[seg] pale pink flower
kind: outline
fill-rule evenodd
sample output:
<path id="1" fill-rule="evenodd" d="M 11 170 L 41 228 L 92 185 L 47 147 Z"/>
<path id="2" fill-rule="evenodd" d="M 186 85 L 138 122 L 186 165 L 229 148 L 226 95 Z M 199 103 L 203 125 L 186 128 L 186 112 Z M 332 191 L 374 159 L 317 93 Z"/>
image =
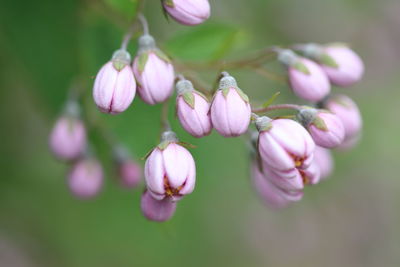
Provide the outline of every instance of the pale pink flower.
<path id="1" fill-rule="evenodd" d="M 57 158 L 64 160 L 73 160 L 78 158 L 82 155 L 86 148 L 86 130 L 84 125 L 82 121 L 76 117 L 72 116 L 65 115 L 58 119 L 51 132 L 49 140 L 49 145 L 52 152 Z"/>
<path id="2" fill-rule="evenodd" d="M 338 86 L 345 87 L 351 86 L 361 80 L 364 72 L 364 65 L 362 59 L 352 50 L 348 47 L 344 45 L 332 45 L 323 48 L 323 53 L 328 56 L 333 60 L 334 65 L 328 65 L 321 62 L 321 66 L 329 78 L 332 83 Z"/>
<path id="3" fill-rule="evenodd" d="M 171 200 L 167 198 L 160 200 L 154 199 L 150 193 L 147 191 L 142 194 L 141 200 L 141 210 L 144 216 L 149 220 L 157 222 L 163 222 L 168 220 L 172 217 L 175 212 L 176 208 L 176 202 L 172 202 Z"/>
<path id="4" fill-rule="evenodd" d="M 194 137 L 202 137 L 210 134 L 212 127 L 210 116 L 209 114 L 210 110 L 210 104 L 205 96 L 199 92 L 193 89 L 193 86 L 190 81 L 186 80 L 181 80 L 176 84 L 178 95 L 176 101 L 176 109 L 178 118 L 183 128 Z"/>
<path id="5" fill-rule="evenodd" d="M 248 97 L 237 86 L 236 80 L 231 76 L 227 75 L 221 79 L 219 88 L 214 97 L 211 106 L 211 119 L 213 127 L 217 130 L 217 132 L 226 137 L 234 137 L 239 136 L 246 132 L 250 123 L 251 113 L 251 109 Z"/>
<path id="6" fill-rule="evenodd" d="M 103 172 L 102 168 L 100 164 L 97 160 L 93 159 L 83 159 L 78 161 L 73 164 L 68 175 L 68 185 L 72 194 L 79 198 L 85 199 L 95 197 L 101 190 L 103 182 Z"/>
<path id="7" fill-rule="evenodd" d="M 188 150 L 179 144 L 175 134 L 172 132 L 164 132 L 161 143 L 153 150 L 147 159 L 145 165 L 145 178 L 148 190 L 154 198 L 160 200 L 166 198 L 171 198 L 174 202 L 180 199 L 185 195 L 192 193 L 194 189 L 196 177 L 196 169 L 194 159 Z"/>
<path id="8" fill-rule="evenodd" d="M 142 100 L 148 104 L 152 105 L 166 101 L 170 97 L 173 92 L 174 79 L 175 79 L 174 69 L 168 57 L 156 47 L 154 39 L 149 35 L 143 35 L 139 41 L 139 52 L 134 61 L 133 66 L 133 70 L 138 83 L 138 92 Z"/>
<path id="9" fill-rule="evenodd" d="M 130 64 L 130 57 L 129 53 L 123 50 L 119 50 L 114 53 L 113 59 L 104 65 L 99 72 L 96 77 L 93 89 L 93 98 L 99 110 L 105 113 L 117 114 L 126 110 L 132 102 L 136 93 L 136 82 Z"/>
<path id="10" fill-rule="evenodd" d="M 210 5 L 208 0 L 163 0 L 163 5 L 168 14 L 178 22 L 182 24 L 190 26 L 195 25 L 202 23 L 209 18 L 210 14 Z"/>

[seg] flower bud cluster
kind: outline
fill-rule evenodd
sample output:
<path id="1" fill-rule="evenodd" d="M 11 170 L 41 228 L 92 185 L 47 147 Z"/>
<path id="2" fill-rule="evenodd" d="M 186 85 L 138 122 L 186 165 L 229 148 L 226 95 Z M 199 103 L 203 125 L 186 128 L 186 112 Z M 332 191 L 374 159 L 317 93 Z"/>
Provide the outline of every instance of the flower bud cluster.
<path id="1" fill-rule="evenodd" d="M 79 199 L 89 199 L 98 195 L 103 188 L 104 174 L 101 163 L 89 152 L 85 123 L 81 118 L 79 112 L 79 106 L 77 102 L 73 101 L 69 101 L 64 112 L 57 120 L 51 131 L 49 139 L 49 146 L 52 153 L 58 159 L 63 161 L 69 165 L 69 170 L 67 176 L 67 184 L 72 194 Z M 129 157 L 124 148 L 118 147 L 115 151 L 115 161 L 121 185 L 128 188 L 132 188 L 137 186 L 141 179 L 141 169 L 139 165 Z"/>
<path id="2" fill-rule="evenodd" d="M 143 34 L 139 37 L 137 55 L 132 59 L 125 41 L 119 50 L 115 51 L 110 60 L 99 71 L 94 82 L 93 93 L 94 102 L 101 112 L 113 114 L 124 112 L 132 103 L 137 91 L 140 98 L 150 106 L 168 101 L 176 90 L 175 106 L 176 116 L 184 130 L 194 137 L 201 138 L 210 135 L 213 129 L 221 136 L 231 138 L 246 135 L 253 122 L 257 131 L 254 136 L 253 155 L 251 164 L 252 182 L 258 194 L 265 203 L 273 208 L 281 208 L 302 199 L 305 187 L 317 184 L 332 174 L 334 164 L 330 149 L 352 147 L 361 137 L 362 119 L 357 105 L 346 95 L 331 95 L 331 85 L 346 87 L 353 85 L 361 79 L 364 69 L 362 60 L 348 46 L 310 44 L 293 46 L 293 50 L 276 48 L 270 50 L 277 54 L 277 60 L 286 66 L 289 84 L 296 96 L 309 102 L 309 106 L 289 104 L 275 105 L 275 109 L 288 108 L 298 111 L 294 116 L 268 117 L 261 114 L 274 110 L 270 103 L 259 110 L 252 107 L 249 97 L 239 86 L 237 80 L 226 72 L 222 72 L 213 92 L 200 88 L 194 77 L 190 82 L 181 75 L 176 78 L 173 63 L 157 46 L 155 40 L 148 32 L 147 23 L 142 15 Z M 163 222 L 171 219 L 175 212 L 179 201 L 194 191 L 196 180 L 196 164 L 191 154 L 186 148 L 187 144 L 179 141 L 175 132 L 171 131 L 168 120 L 168 112 L 163 109 L 162 122 L 164 127 L 160 143 L 147 155 L 144 170 L 145 189 L 141 197 L 140 207 L 144 217 L 152 221 Z M 87 199 L 96 196 L 102 189 L 104 177 L 103 169 L 99 161 L 89 155 L 85 124 L 79 115 L 77 105 L 74 101 L 57 121 L 50 136 L 50 148 L 56 157 L 72 164 L 67 176 L 69 189 L 78 198 Z M 176 21 L 185 25 L 198 25 L 210 17 L 210 6 L 208 0 L 162 0 L 163 9 Z M 141 182 L 141 167 L 134 161 L 125 148 L 111 142 L 110 146 L 113 153 L 120 184 L 127 188 L 136 188 Z M 180 66 L 184 63 L 174 65 L 184 73 Z"/>
<path id="3" fill-rule="evenodd" d="M 132 63 L 130 53 L 123 49 L 117 50 L 114 54 L 111 60 L 102 67 L 96 77 L 93 89 L 93 98 L 99 110 L 105 113 L 116 114 L 123 112 L 130 106 L 135 96 L 137 90 L 142 100 L 149 105 L 165 102 L 173 93 L 173 85 L 175 76 L 173 66 L 169 58 L 160 50 L 156 46 L 154 38 L 150 35 L 146 33 L 139 38 L 139 49 L 136 57 Z"/>
<path id="4" fill-rule="evenodd" d="M 278 60 L 287 67 L 289 83 L 293 91 L 298 97 L 311 102 L 317 102 L 321 101 L 328 96 L 331 90 L 331 84 L 342 87 L 348 87 L 360 81 L 364 72 L 364 65 L 360 57 L 352 50 L 347 46 L 343 44 L 332 44 L 326 45 L 308 44 L 306 45 L 298 45 L 294 47 L 305 56 L 303 57 L 296 54 L 291 50 L 285 49 L 278 49 Z"/>

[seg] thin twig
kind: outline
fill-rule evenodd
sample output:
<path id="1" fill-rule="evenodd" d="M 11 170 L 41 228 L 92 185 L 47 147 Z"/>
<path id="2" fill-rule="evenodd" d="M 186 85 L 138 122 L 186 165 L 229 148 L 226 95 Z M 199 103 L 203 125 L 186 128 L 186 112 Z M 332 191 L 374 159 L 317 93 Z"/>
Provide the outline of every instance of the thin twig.
<path id="1" fill-rule="evenodd" d="M 263 113 L 271 111 L 279 110 L 284 109 L 291 109 L 299 111 L 302 107 L 300 105 L 292 104 L 278 104 L 276 105 L 271 105 L 267 107 L 259 108 L 253 108 L 252 111 L 254 113 Z"/>

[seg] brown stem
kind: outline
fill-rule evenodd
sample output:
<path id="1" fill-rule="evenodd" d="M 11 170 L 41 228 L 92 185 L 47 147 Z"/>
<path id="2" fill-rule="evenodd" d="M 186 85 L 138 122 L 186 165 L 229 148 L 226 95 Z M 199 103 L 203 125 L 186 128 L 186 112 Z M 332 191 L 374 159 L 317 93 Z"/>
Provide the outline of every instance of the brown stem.
<path id="1" fill-rule="evenodd" d="M 254 113 L 263 113 L 276 110 L 286 109 L 290 109 L 297 110 L 297 111 L 301 109 L 301 107 L 300 105 L 292 104 L 278 104 L 276 105 L 271 105 L 267 107 L 259 108 L 253 108 L 252 111 Z"/>

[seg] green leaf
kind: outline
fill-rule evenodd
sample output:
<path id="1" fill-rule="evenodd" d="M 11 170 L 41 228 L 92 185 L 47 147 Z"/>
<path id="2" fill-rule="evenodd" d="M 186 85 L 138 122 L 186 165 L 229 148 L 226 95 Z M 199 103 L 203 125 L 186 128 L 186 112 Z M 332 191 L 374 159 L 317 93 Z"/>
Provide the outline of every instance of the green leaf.
<path id="1" fill-rule="evenodd" d="M 292 67 L 301 72 L 307 75 L 310 75 L 310 73 L 307 67 L 299 60 L 297 62 L 292 65 Z"/>
<path id="2" fill-rule="evenodd" d="M 195 102 L 195 98 L 192 92 L 188 91 L 186 92 L 182 95 L 185 102 L 193 109 L 194 109 Z"/>
<path id="3" fill-rule="evenodd" d="M 325 53 L 324 53 L 322 54 L 321 54 L 318 60 L 318 61 L 324 65 L 334 68 L 338 68 L 339 66 L 335 60 L 329 55 Z"/>
<path id="4" fill-rule="evenodd" d="M 323 119 L 317 116 L 312 123 L 314 126 L 323 131 L 327 131 L 329 130 L 326 124 Z"/>
<path id="5" fill-rule="evenodd" d="M 224 24 L 211 24 L 207 23 L 178 33 L 178 34 L 166 42 L 165 46 L 168 53 L 177 58 L 186 60 L 207 61 L 216 60 L 222 58 L 234 49 L 244 44 L 249 41 L 249 39 L 242 30 L 230 25 Z"/>
<path id="6" fill-rule="evenodd" d="M 138 61 L 138 66 L 139 72 L 143 72 L 146 64 L 148 60 L 149 54 L 146 52 L 144 52 L 140 54 Z"/>
<path id="7" fill-rule="evenodd" d="M 279 90 L 278 92 L 277 92 L 268 99 L 262 106 L 264 108 L 265 108 L 271 105 L 276 99 L 280 94 Z"/>
<path id="8" fill-rule="evenodd" d="M 157 48 L 154 52 L 159 58 L 168 63 L 172 62 L 171 61 L 170 59 L 165 53 L 158 49 Z"/>

